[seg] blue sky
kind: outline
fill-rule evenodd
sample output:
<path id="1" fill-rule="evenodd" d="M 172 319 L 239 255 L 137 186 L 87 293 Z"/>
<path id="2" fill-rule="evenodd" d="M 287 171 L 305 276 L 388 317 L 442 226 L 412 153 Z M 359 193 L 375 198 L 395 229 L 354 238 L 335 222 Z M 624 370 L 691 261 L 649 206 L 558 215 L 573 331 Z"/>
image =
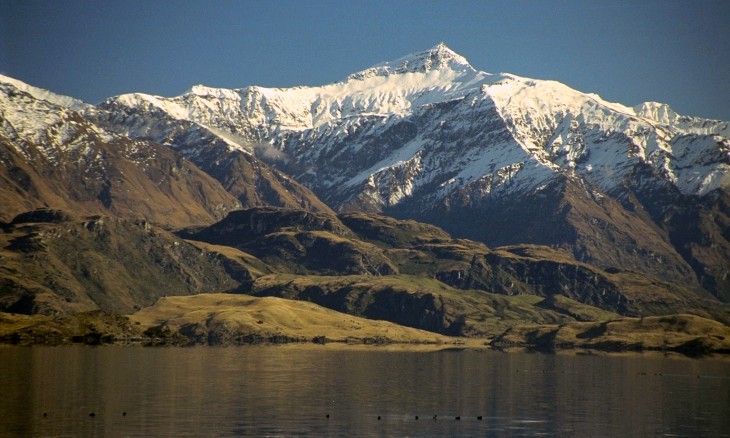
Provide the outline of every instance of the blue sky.
<path id="1" fill-rule="evenodd" d="M 333 82 L 372 65 L 426 49 L 442 41 L 469 60 L 476 69 L 492 72 L 506 72 L 533 78 L 557 80 L 583 92 L 594 92 L 606 99 L 630 105 L 649 100 L 669 103 L 678 113 L 730 120 L 730 0 L 633 0 L 477 1 L 459 0 L 387 1 L 301 0 L 261 1 L 124 0 L 114 1 L 67 0 L 0 0 L 0 72 L 40 87 L 95 103 L 107 97 L 128 92 L 142 92 L 167 96 L 179 95 L 197 83 L 217 87 L 320 85 Z"/>

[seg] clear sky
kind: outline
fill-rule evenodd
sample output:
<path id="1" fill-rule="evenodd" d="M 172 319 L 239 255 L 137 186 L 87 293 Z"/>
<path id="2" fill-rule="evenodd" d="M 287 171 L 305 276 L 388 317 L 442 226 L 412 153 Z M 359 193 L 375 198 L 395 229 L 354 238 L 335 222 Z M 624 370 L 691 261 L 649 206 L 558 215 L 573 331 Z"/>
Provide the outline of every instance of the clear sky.
<path id="1" fill-rule="evenodd" d="M 39 87 L 94 103 L 119 93 L 140 92 L 168 96 L 181 94 L 196 84 L 232 88 L 254 85 L 278 87 L 327 84 L 372 65 L 426 49 L 441 42 L 467 58 L 475 68 L 489 72 L 506 72 L 533 78 L 557 80 L 583 92 L 594 92 L 609 100 L 631 105 L 650 100 L 668 103 L 679 113 L 730 121 L 730 0 L 509 0 L 505 1 L 469 0 L 361 0 L 198 1 L 186 0 L 0 0 L 0 72 Z"/>

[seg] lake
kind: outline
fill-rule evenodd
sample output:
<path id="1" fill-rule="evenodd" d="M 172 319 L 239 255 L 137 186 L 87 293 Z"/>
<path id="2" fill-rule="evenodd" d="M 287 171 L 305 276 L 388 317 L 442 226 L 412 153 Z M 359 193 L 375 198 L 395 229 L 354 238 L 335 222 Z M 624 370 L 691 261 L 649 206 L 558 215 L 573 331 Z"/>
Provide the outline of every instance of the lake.
<path id="1" fill-rule="evenodd" d="M 0 436 L 214 437 L 219 436 L 510 436 L 607 437 L 660 436 L 716 437 L 730 436 L 730 359 L 694 359 L 656 354 L 606 356 L 523 353 L 465 350 L 428 351 L 300 345 L 274 346 L 167 348 L 119 347 L 0 347 Z"/>

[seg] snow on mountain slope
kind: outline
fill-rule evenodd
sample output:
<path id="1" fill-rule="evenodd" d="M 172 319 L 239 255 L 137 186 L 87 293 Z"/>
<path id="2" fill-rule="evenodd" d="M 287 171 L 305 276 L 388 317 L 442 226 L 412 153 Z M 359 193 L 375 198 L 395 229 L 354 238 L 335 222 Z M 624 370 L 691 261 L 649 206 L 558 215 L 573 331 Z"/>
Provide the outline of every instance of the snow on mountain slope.
<path id="1" fill-rule="evenodd" d="M 711 135 L 716 134 L 726 138 L 730 137 L 730 121 L 709 120 L 679 115 L 675 112 L 666 104 L 655 102 L 646 102 L 632 107 L 636 115 L 665 125 L 669 125 L 679 129 L 685 133 L 704 135 Z"/>
<path id="2" fill-rule="evenodd" d="M 429 50 L 405 57 L 395 61 L 383 63 L 358 73 L 351 75 L 344 81 L 309 90 L 315 91 L 317 97 L 312 105 L 313 127 L 319 127 L 326 123 L 336 123 L 344 118 L 377 115 L 382 116 L 407 115 L 426 105 L 462 98 L 483 85 L 499 80 L 501 76 L 478 72 L 469 65 L 464 58 L 450 50 L 442 43 Z"/>
<path id="3" fill-rule="evenodd" d="M 193 122 L 213 131 L 239 137 L 231 145 L 250 150 L 251 143 L 269 140 L 278 135 L 321 127 L 328 124 L 337 123 L 352 117 L 406 114 L 424 105 L 461 97 L 484 84 L 497 80 L 499 77 L 474 70 L 464 59 L 443 45 L 439 45 L 429 51 L 403 58 L 392 63 L 386 63 L 350 76 L 345 81 L 318 87 L 297 87 L 288 89 L 268 88 L 254 86 L 235 90 L 213 88 L 197 85 L 181 96 L 170 98 L 134 93 L 111 98 L 100 104 L 101 108 L 123 107 L 144 109 L 148 112 L 162 111 L 174 119 Z"/>
<path id="4" fill-rule="evenodd" d="M 288 112 L 284 109 L 281 116 L 272 111 L 266 110 L 266 103 L 259 102 L 268 92 L 255 86 L 245 90 L 227 90 L 195 86 L 188 94 L 172 99 L 142 94 L 129 94 L 107 99 L 95 108 L 87 109 L 84 113 L 86 117 L 109 130 L 125 136 L 153 141 L 165 145 L 182 154 L 209 175 L 218 180 L 227 191 L 239 199 L 243 207 L 274 206 L 330 212 L 332 211 L 308 189 L 284 174 L 272 168 L 254 155 L 253 151 L 276 156 L 278 152 L 260 139 L 271 137 L 270 130 L 277 131 L 274 120 L 286 120 Z"/>
<path id="5" fill-rule="evenodd" d="M 343 81 L 318 87 L 279 89 L 257 87 L 229 90 L 195 86 L 190 92 L 172 99 L 134 94 L 109 99 L 99 107 L 111 110 L 122 107 L 137 108 L 148 119 L 126 129 L 128 134 L 149 136 L 157 111 L 173 119 L 194 123 L 226 142 L 231 149 L 269 151 L 261 158 L 276 157 L 276 163 L 339 209 L 358 197 L 375 211 L 398 203 L 403 199 L 426 189 L 430 199 L 478 182 L 485 194 L 532 190 L 544 184 L 550 176 L 565 173 L 577 175 L 597 185 L 603 191 L 617 191 L 637 164 L 646 163 L 684 194 L 702 194 L 728 185 L 728 123 L 680 116 L 663 104 L 647 103 L 633 108 L 605 101 L 596 95 L 581 93 L 555 81 L 534 80 L 507 74 L 491 74 L 475 70 L 462 56 L 442 45 L 352 74 Z M 170 143 L 164 130 L 151 137 L 157 141 Z M 193 155 L 194 141 L 178 147 Z"/>
<path id="6" fill-rule="evenodd" d="M 59 153 L 84 147 L 91 141 L 111 141 L 114 136 L 87 122 L 74 110 L 67 105 L 75 106 L 76 100 L 48 92 L 9 78 L 0 77 L 0 121 L 1 133 L 10 140 L 18 152 L 27 158 L 31 157 L 32 153 L 31 149 L 44 155 L 46 159 L 55 160 Z"/>
<path id="7" fill-rule="evenodd" d="M 6 76 L 0 74 L 0 84 L 8 84 L 19 90 L 29 94 L 35 98 L 43 100 L 68 109 L 77 110 L 82 110 L 92 106 L 80 100 L 71 97 L 59 95 L 40 88 L 34 87 L 19 80 Z"/>
<path id="8" fill-rule="evenodd" d="M 79 112 L 64 105 L 75 100 L 34 88 L 15 80 L 0 81 L 0 220 L 7 221 L 19 213 L 39 207 L 59 208 L 85 214 L 111 213 L 123 217 L 142 218 L 173 226 L 208 223 L 222 217 L 227 211 L 240 207 L 239 203 L 216 181 L 176 153 L 158 144 L 111 133 L 87 119 Z"/>
<path id="9" fill-rule="evenodd" d="M 561 169 L 576 173 L 597 184 L 602 190 L 611 191 L 620 186 L 635 164 L 647 162 L 683 193 L 692 194 L 703 194 L 717 187 L 728 187 L 728 139 L 715 134 L 726 131 L 727 123 L 678 116 L 665 105 L 658 111 L 648 111 L 648 103 L 638 110 L 602 100 L 596 95 L 584 94 L 552 81 L 536 81 L 514 78 L 514 85 L 489 87 L 488 93 L 495 101 L 505 122 L 521 144 L 537 156 L 549 160 Z M 710 178 L 704 182 L 698 182 L 698 175 Z M 671 120 L 682 120 L 674 125 Z"/>

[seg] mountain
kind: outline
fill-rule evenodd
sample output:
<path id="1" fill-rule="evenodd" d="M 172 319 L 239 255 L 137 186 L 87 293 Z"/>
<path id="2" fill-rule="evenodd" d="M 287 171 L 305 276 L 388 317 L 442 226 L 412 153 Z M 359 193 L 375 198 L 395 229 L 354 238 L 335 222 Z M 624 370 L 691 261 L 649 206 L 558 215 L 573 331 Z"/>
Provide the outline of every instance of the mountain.
<path id="1" fill-rule="evenodd" d="M 221 218 L 229 211 L 240 207 L 240 203 L 216 181 L 182 156 L 166 147 L 152 142 L 115 135 L 88 120 L 79 111 L 89 106 L 75 100 L 32 87 L 10 78 L 0 76 L 0 221 L 9 221 L 17 214 L 40 207 L 59 208 L 85 214 L 105 213 L 127 218 L 144 219 L 171 226 L 180 226 L 209 223 Z"/>
<path id="2" fill-rule="evenodd" d="M 443 44 L 351 75 L 339 82 L 318 87 L 217 89 L 199 86 L 174 99 L 138 94 L 113 97 L 85 113 L 109 129 L 136 138 L 146 138 L 171 146 L 223 182 L 238 171 L 211 170 L 232 155 L 265 161 L 311 189 L 334 210 L 375 212 L 437 224 L 455 235 L 478 240 L 492 246 L 528 243 L 564 248 L 581 261 L 606 269 L 637 271 L 675 282 L 697 291 L 706 290 L 726 301 L 730 300 L 730 231 L 728 192 L 730 185 L 730 129 L 728 123 L 678 115 L 665 104 L 650 102 L 631 107 L 605 101 L 596 95 L 579 92 L 557 82 L 477 71 L 462 57 Z"/>
<path id="3" fill-rule="evenodd" d="M 373 67 L 322 87 L 215 89 L 199 85 L 175 98 L 138 94 L 115 96 L 95 106 L 0 76 L 0 312 L 0 343 L 76 338 L 97 342 L 105 335 L 144 336 L 164 342 L 248 342 L 304 339 L 327 328 L 310 322 L 325 317 L 333 331 L 314 336 L 318 339 L 342 339 L 339 330 L 351 320 L 306 303 L 292 304 L 281 299 L 305 301 L 343 313 L 448 335 L 482 338 L 497 345 L 586 346 L 593 348 L 669 348 L 699 352 L 728 350 L 722 338 L 730 321 L 730 137 L 728 123 L 682 116 L 659 102 L 626 107 L 554 82 L 477 71 L 462 57 L 442 45 Z M 222 292 L 257 296 L 231 298 L 230 305 L 216 308 L 227 296 L 205 296 Z M 291 311 L 306 325 L 282 324 L 281 315 Z M 121 315 L 137 311 L 138 328 Z M 653 334 L 645 344 L 629 332 Z M 375 323 L 368 334 L 391 329 Z"/>

